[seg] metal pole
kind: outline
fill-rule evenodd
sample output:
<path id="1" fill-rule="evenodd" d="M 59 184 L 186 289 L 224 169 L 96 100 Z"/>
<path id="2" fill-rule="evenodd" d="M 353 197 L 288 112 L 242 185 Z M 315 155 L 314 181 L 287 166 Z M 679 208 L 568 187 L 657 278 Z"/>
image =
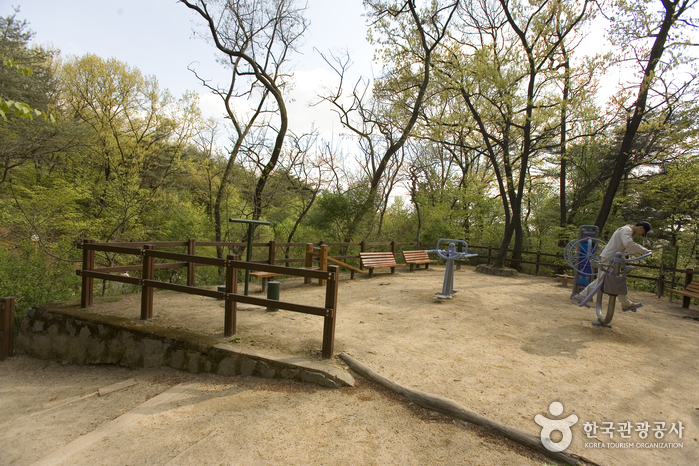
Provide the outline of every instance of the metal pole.
<path id="1" fill-rule="evenodd" d="M 246 257 L 246 262 L 250 262 L 252 258 L 252 232 L 253 226 L 251 222 L 248 226 L 247 242 Z M 250 274 L 250 270 L 246 268 L 245 272 L 244 287 L 244 295 L 248 297 L 249 280 Z"/>
<path id="2" fill-rule="evenodd" d="M 236 219 L 230 218 L 228 221 L 238 223 L 248 223 L 247 246 L 246 261 L 250 262 L 252 258 L 252 235 L 253 225 L 270 225 L 270 222 L 257 220 L 241 219 Z M 244 291 L 244 295 L 248 297 L 248 293 L 250 270 L 246 268 L 245 272 Z"/>

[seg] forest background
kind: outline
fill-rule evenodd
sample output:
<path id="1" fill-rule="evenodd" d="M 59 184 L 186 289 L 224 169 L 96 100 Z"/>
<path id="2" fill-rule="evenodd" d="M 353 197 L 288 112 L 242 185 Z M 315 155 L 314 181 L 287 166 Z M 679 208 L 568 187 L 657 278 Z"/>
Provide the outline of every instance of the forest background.
<path id="1" fill-rule="evenodd" d="M 94 55 L 62 57 L 59 50 L 32 43 L 32 30 L 19 11 L 0 20 L 0 291 L 1 296 L 15 296 L 20 316 L 32 304 L 76 299 L 80 283 L 74 271 L 82 253 L 75 244 L 86 237 L 100 241 L 245 241 L 248 227 L 227 221 L 230 217 L 271 221 L 271 226 L 254 229 L 255 241 L 301 242 L 434 241 L 444 236 L 498 249 L 496 266 L 518 258 L 523 250 L 557 253 L 577 234 L 580 225 L 598 225 L 603 239 L 623 224 L 648 219 L 654 226 L 646 245 L 657 252 L 647 263 L 687 269 L 697 265 L 699 194 L 697 123 L 696 0 L 589 1 L 577 0 L 364 1 L 371 41 L 376 48 L 377 75 L 350 82 L 348 71 L 353 59 L 345 51 L 321 54 L 336 79 L 316 99 L 334 110 L 323 118 L 336 120 L 341 130 L 329 135 L 314 131 L 299 135 L 290 130 L 287 106 L 292 94 L 293 57 L 307 27 L 305 4 L 292 0 L 181 1 L 172 8 L 187 8 L 230 77 L 225 86 L 216 85 L 193 72 L 192 79 L 219 99 L 223 119 L 203 118 L 195 92 L 175 96 L 126 62 Z M 604 30 L 609 42 L 605 50 L 589 50 L 583 39 Z M 197 277 L 197 283 L 217 284 L 216 271 Z M 103 265 L 117 265 L 118 256 L 97 257 Z M 625 77 L 610 83 L 610 69 Z M 228 252 L 212 248 L 211 253 L 220 257 Z"/>

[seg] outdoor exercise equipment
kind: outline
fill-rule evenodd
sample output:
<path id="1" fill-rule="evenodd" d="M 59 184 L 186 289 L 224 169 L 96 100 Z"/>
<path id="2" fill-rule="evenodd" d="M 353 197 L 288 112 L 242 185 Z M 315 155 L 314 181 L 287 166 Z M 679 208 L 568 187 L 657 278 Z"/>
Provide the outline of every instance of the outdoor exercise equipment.
<path id="1" fill-rule="evenodd" d="M 266 221 L 255 220 L 245 219 L 236 219 L 230 218 L 228 221 L 238 223 L 247 223 L 248 225 L 247 244 L 246 261 L 250 262 L 252 258 L 252 241 L 253 225 L 270 225 L 270 222 Z M 246 269 L 245 272 L 244 291 L 244 295 L 248 297 L 249 280 L 250 274 L 250 270 Z"/>
<path id="2" fill-rule="evenodd" d="M 587 287 L 593 279 L 592 276 L 593 272 L 591 264 L 586 260 L 586 256 L 593 256 L 598 255 L 600 250 L 606 243 L 599 241 L 599 228 L 595 225 L 583 225 L 579 227 L 578 236 L 578 242 L 571 246 L 570 256 L 572 257 L 577 255 L 578 259 L 584 262 L 578 267 L 577 260 L 575 265 L 570 264 L 574 271 L 572 290 L 572 296 Z M 587 241 L 587 239 L 592 239 L 592 241 Z"/>
<path id="3" fill-rule="evenodd" d="M 592 325 L 610 327 L 614 314 L 617 295 L 627 295 L 627 274 L 634 268 L 627 263 L 640 260 L 649 257 L 652 253 L 644 254 L 634 258 L 624 257 L 621 252 L 617 252 L 611 264 L 602 264 L 600 260 L 600 253 L 605 243 L 595 238 L 582 238 L 571 242 L 565 247 L 564 256 L 566 261 L 576 272 L 591 277 L 599 277 L 601 273 L 603 277 L 587 297 L 578 303 L 580 307 L 584 306 L 589 308 L 589 302 L 596 297 L 596 313 L 598 318 Z M 602 312 L 603 294 L 607 294 L 609 298 L 606 313 Z M 640 305 L 623 310 L 635 312 Z"/>
<path id="4" fill-rule="evenodd" d="M 468 254 L 468 245 L 464 240 L 446 239 L 438 239 L 437 245 L 437 249 L 433 250 L 426 250 L 427 253 L 434 253 L 447 261 L 442 291 L 441 293 L 436 293 L 435 296 L 439 299 L 452 299 L 451 295 L 459 291 L 453 289 L 454 267 L 454 261 L 457 259 L 461 259 L 469 257 L 477 256 L 477 254 Z M 448 242 L 449 244 L 446 250 L 442 250 L 439 245 L 443 242 Z M 463 246 L 463 251 L 457 251 L 456 246 L 457 242 L 461 246 Z"/>

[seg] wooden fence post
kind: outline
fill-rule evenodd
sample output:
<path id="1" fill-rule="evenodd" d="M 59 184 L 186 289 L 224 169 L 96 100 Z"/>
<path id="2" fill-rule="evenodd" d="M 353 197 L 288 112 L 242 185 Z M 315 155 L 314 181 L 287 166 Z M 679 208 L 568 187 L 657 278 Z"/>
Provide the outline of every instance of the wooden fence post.
<path id="1" fill-rule="evenodd" d="M 492 246 L 489 246 L 488 249 L 488 261 L 487 265 L 490 266 L 492 262 Z"/>
<path id="2" fill-rule="evenodd" d="M 366 252 L 366 241 L 364 240 L 360 242 L 360 253 L 362 252 Z M 360 259 L 360 269 L 364 270 L 364 268 L 362 263 Z"/>
<path id="3" fill-rule="evenodd" d="M 322 357 L 327 359 L 332 358 L 334 347 L 334 339 L 337 304 L 337 300 L 339 276 L 339 266 L 332 265 L 327 268 L 331 275 L 327 281 L 326 288 L 326 294 L 325 307 L 328 311 L 324 319 L 323 339 L 322 348 Z"/>
<path id="4" fill-rule="evenodd" d="M 540 275 L 540 266 L 541 252 L 539 251 L 537 251 L 536 258 L 536 264 L 535 271 L 535 275 L 538 276 Z"/>
<path id="5" fill-rule="evenodd" d="M 313 243 L 307 243 L 306 246 L 305 264 L 305 268 L 309 269 L 312 268 L 313 264 Z M 311 278 L 307 277 L 304 278 L 304 283 L 306 284 L 310 284 L 311 282 Z"/>
<path id="6" fill-rule="evenodd" d="M 91 277 L 82 276 L 81 308 L 87 308 L 93 306 L 93 287 L 94 279 Z M 93 250 L 83 247 L 83 255 L 82 270 L 90 271 L 94 270 L 94 259 L 95 255 Z M 94 244 L 96 240 L 90 239 L 83 239 L 83 245 L 88 244 Z"/>
<path id="7" fill-rule="evenodd" d="M 0 298 L 0 361 L 5 359 L 14 355 L 14 332 L 15 310 L 15 297 L 6 297 L 4 298 Z"/>
<path id="8" fill-rule="evenodd" d="M 391 251 L 394 256 L 395 256 L 396 250 L 396 246 L 395 241 L 392 240 L 390 243 Z"/>
<path id="9" fill-rule="evenodd" d="M 320 247 L 319 260 L 319 270 L 323 271 L 327 271 L 328 263 L 328 245 L 323 243 Z M 322 286 L 326 285 L 326 280 L 322 279 L 319 279 L 319 285 Z"/>
<path id="10" fill-rule="evenodd" d="M 238 269 L 229 263 L 226 263 L 226 274 L 225 291 L 226 295 L 225 300 L 224 335 L 226 337 L 230 337 L 236 333 L 237 319 L 236 313 L 237 311 L 237 302 L 232 299 L 228 294 L 230 293 L 237 294 L 237 281 Z M 227 255 L 227 261 L 237 261 L 239 256 L 237 255 Z"/>
<path id="11" fill-rule="evenodd" d="M 195 282 L 195 263 L 191 262 L 187 262 L 187 286 L 194 286 Z M 196 241 L 195 239 L 188 239 L 188 255 L 196 255 L 195 245 Z"/>
<path id="12" fill-rule="evenodd" d="M 269 248 L 268 257 L 268 263 L 271 265 L 275 265 L 276 257 L 276 241 L 272 240 L 270 240 L 268 248 Z"/>
<path id="13" fill-rule="evenodd" d="M 691 282 L 693 278 L 693 274 L 694 270 L 692 269 L 686 269 L 685 280 L 684 288 L 686 289 L 687 287 Z M 683 308 L 689 308 L 689 307 L 691 303 L 691 298 L 687 296 L 683 296 Z"/>
<path id="14" fill-rule="evenodd" d="M 659 275 L 657 281 L 657 296 L 658 298 L 662 298 L 664 294 L 665 282 L 664 265 L 660 265 Z"/>
<path id="15" fill-rule="evenodd" d="M 153 289 L 154 288 L 144 283 L 142 285 L 141 316 L 141 320 L 147 320 L 152 318 L 153 306 Z M 154 270 L 155 258 L 148 254 L 148 250 L 154 250 L 155 246 L 151 244 L 147 244 L 143 246 L 143 263 L 142 280 L 154 280 Z"/>

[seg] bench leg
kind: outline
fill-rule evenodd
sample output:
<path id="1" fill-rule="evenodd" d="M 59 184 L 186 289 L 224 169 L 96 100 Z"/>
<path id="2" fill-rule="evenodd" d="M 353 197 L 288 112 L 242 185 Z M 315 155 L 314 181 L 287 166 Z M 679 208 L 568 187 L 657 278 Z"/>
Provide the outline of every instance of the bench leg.
<path id="1" fill-rule="evenodd" d="M 371 268 L 369 269 L 369 273 L 368 277 L 371 278 L 373 276 L 373 272 L 374 270 L 375 269 Z"/>
<path id="2" fill-rule="evenodd" d="M 689 308 L 690 302 L 691 302 L 691 298 L 687 296 L 684 296 L 683 299 L 683 308 Z"/>
<path id="3" fill-rule="evenodd" d="M 426 270 L 429 269 L 429 264 L 425 264 L 425 268 Z"/>
<path id="4" fill-rule="evenodd" d="M 267 280 L 269 280 L 265 277 L 264 276 L 261 280 L 262 292 L 265 292 L 266 290 Z"/>
<path id="5" fill-rule="evenodd" d="M 354 278 L 355 271 L 354 270 L 350 270 L 350 275 L 351 275 L 350 279 L 353 280 Z"/>
<path id="6" fill-rule="evenodd" d="M 413 272 L 415 264 L 412 264 L 411 262 L 410 267 L 410 272 Z M 418 267 L 419 269 L 419 266 Z"/>
<path id="7" fill-rule="evenodd" d="M 395 267 L 391 267 L 391 273 L 394 273 L 395 271 Z"/>

